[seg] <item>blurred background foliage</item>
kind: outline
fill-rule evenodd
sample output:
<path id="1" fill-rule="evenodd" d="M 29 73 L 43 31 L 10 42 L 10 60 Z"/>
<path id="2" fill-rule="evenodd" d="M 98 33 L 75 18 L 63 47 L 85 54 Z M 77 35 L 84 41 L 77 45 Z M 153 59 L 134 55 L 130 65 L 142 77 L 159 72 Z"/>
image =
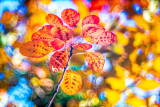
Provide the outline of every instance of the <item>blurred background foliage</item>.
<path id="1" fill-rule="evenodd" d="M 160 4 L 159 0 L 0 0 L 0 107 L 42 107 L 46 105 L 55 89 L 60 77 L 61 72 L 55 74 L 50 71 L 48 65 L 49 59 L 53 53 L 50 54 L 42 58 L 30 58 L 22 56 L 19 52 L 19 47 L 25 42 L 31 40 L 31 35 L 44 25 L 47 24 L 45 18 L 48 13 L 55 14 L 60 17 L 63 9 L 70 8 L 77 10 L 80 14 L 80 21 L 74 28 L 74 36 L 78 36 L 81 35 L 81 25 L 83 18 L 91 14 L 99 16 L 100 20 L 100 25 L 104 26 L 107 30 L 117 34 L 117 41 L 111 45 L 105 46 L 94 44 L 91 50 L 99 52 L 103 54 L 105 58 L 105 64 L 102 72 L 96 73 L 91 70 L 88 66 L 83 55 L 81 54 L 74 55 L 71 60 L 69 67 L 81 75 L 83 84 L 82 88 L 78 94 L 70 96 L 66 94 L 60 89 L 54 101 L 53 107 L 61 107 L 65 106 L 70 107 L 81 107 L 90 106 L 95 107 L 100 106 L 113 107 L 111 106 L 122 107 L 126 106 L 129 107 L 158 107 L 160 104 L 160 29 Z M 85 38 L 86 41 L 89 41 L 89 38 Z"/>

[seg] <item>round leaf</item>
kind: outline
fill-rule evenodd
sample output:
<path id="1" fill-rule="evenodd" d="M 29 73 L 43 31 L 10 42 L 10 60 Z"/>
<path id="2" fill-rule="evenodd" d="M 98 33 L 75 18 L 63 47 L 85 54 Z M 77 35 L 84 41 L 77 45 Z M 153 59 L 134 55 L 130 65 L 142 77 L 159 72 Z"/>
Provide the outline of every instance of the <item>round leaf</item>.
<path id="1" fill-rule="evenodd" d="M 54 53 L 50 59 L 49 64 L 49 66 L 52 72 L 56 72 L 60 71 L 66 66 L 68 59 L 68 55 L 66 51 L 58 51 Z"/>
<path id="2" fill-rule="evenodd" d="M 58 27 L 53 27 L 51 31 L 52 35 L 54 35 L 54 37 L 66 42 L 68 40 L 72 38 L 73 34 L 73 30 L 66 26 L 56 26 Z"/>
<path id="3" fill-rule="evenodd" d="M 22 55 L 34 58 L 39 58 L 44 56 L 48 54 L 54 50 L 53 48 L 49 43 L 45 42 L 45 43 L 41 41 L 37 40 L 32 40 L 34 41 L 30 41 L 23 44 L 22 45 L 19 49 L 19 50 Z"/>
<path id="4" fill-rule="evenodd" d="M 93 47 L 91 46 L 93 45 L 86 43 L 80 43 L 74 46 L 75 49 L 83 51 L 83 50 L 87 50 Z"/>
<path id="5" fill-rule="evenodd" d="M 63 41 L 58 39 L 55 39 L 51 42 L 50 42 L 53 48 L 57 50 L 61 49 L 64 45 L 64 42 Z"/>
<path id="6" fill-rule="evenodd" d="M 73 95 L 77 93 L 78 93 L 82 86 L 82 80 L 80 75 L 76 72 L 71 70 L 67 70 L 65 74 L 62 82 L 60 86 L 63 91 L 67 94 L 69 95 Z M 63 72 L 60 77 L 61 80 L 63 74 Z"/>
<path id="7" fill-rule="evenodd" d="M 46 41 L 50 42 L 54 40 L 54 34 L 53 36 L 50 32 L 52 31 L 46 31 L 46 30 L 50 29 L 45 27 L 41 29 L 40 29 L 32 35 L 31 39 L 34 40 L 39 40 Z"/>
<path id="8" fill-rule="evenodd" d="M 100 45 L 106 45 L 111 44 L 116 41 L 117 37 L 114 33 L 106 31 L 106 32 L 103 33 L 97 36 L 92 36 L 91 38 L 92 42 Z"/>
<path id="9" fill-rule="evenodd" d="M 48 24 L 55 26 L 59 26 L 63 25 L 63 23 L 61 19 L 57 16 L 53 14 L 49 14 L 46 16 L 46 20 Z"/>
<path id="10" fill-rule="evenodd" d="M 62 11 L 61 16 L 64 22 L 70 26 L 71 27 L 72 27 L 78 23 L 80 19 L 80 14 L 76 11 L 72 9 L 66 9 Z"/>
<path id="11" fill-rule="evenodd" d="M 52 27 L 55 27 L 51 25 L 44 25 L 42 28 L 44 31 L 51 32 Z"/>
<path id="12" fill-rule="evenodd" d="M 89 66 L 92 70 L 96 72 L 100 72 L 103 68 L 105 61 L 104 56 L 101 54 L 97 52 L 86 52 L 84 55 L 87 61 Z"/>
<path id="13" fill-rule="evenodd" d="M 86 17 L 85 17 L 82 22 L 82 26 L 86 24 L 97 24 L 97 26 L 100 20 L 98 16 L 94 15 L 90 15 Z"/>
<path id="14" fill-rule="evenodd" d="M 102 34 L 104 31 L 105 33 L 105 28 L 103 26 L 94 24 L 87 24 L 82 27 L 82 31 L 83 37 L 87 37 L 96 36 Z"/>

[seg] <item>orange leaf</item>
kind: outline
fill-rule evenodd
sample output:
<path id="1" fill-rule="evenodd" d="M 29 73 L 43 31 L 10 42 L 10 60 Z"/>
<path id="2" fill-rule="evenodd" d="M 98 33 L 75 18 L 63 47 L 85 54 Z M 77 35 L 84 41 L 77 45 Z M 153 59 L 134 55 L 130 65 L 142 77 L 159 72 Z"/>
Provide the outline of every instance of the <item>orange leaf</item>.
<path id="1" fill-rule="evenodd" d="M 82 26 L 86 24 L 94 24 L 98 25 L 98 24 L 100 20 L 98 16 L 94 15 L 90 15 L 86 17 L 85 17 L 82 22 Z"/>
<path id="2" fill-rule="evenodd" d="M 103 33 L 104 31 L 105 33 L 105 28 L 103 26 L 94 24 L 87 24 L 83 26 L 82 29 L 83 37 L 87 37 L 96 36 Z"/>
<path id="3" fill-rule="evenodd" d="M 87 50 L 93 47 L 91 46 L 93 45 L 86 43 L 80 43 L 74 46 L 75 49 L 83 51 L 83 50 Z"/>
<path id="4" fill-rule="evenodd" d="M 53 48 L 57 50 L 61 49 L 64 45 L 64 42 L 63 41 L 58 39 L 55 39 L 51 42 L 50 42 Z"/>
<path id="5" fill-rule="evenodd" d="M 56 72 L 60 71 L 66 66 L 68 59 L 68 55 L 66 51 L 58 51 L 54 53 L 50 59 L 49 64 L 49 66 L 52 72 Z"/>
<path id="6" fill-rule="evenodd" d="M 63 23 L 61 19 L 56 15 L 52 14 L 48 14 L 46 17 L 46 20 L 48 24 L 55 26 L 59 26 L 63 25 Z"/>
<path id="7" fill-rule="evenodd" d="M 48 43 L 47 42 L 45 43 L 41 41 L 37 40 L 32 40 L 34 41 L 30 41 L 23 44 L 19 49 L 19 50 L 22 55 L 34 58 L 39 58 L 44 56 L 48 54 L 54 50 L 52 46 Z"/>
<path id="8" fill-rule="evenodd" d="M 49 25 L 44 25 L 42 28 L 44 31 L 51 32 L 51 29 L 55 26 Z"/>
<path id="9" fill-rule="evenodd" d="M 116 41 L 117 37 L 114 33 L 106 31 L 105 33 L 104 31 L 104 33 L 97 36 L 92 36 L 91 38 L 92 42 L 100 45 L 104 45 L 111 44 Z"/>
<path id="10" fill-rule="evenodd" d="M 96 72 L 100 72 L 103 68 L 105 61 L 104 56 L 101 54 L 97 52 L 86 52 L 84 55 L 88 63 L 90 68 L 94 71 Z"/>
<path id="11" fill-rule="evenodd" d="M 77 93 L 78 93 L 82 86 L 82 80 L 80 75 L 76 72 L 71 70 L 67 70 L 65 74 L 62 82 L 60 86 L 63 91 L 67 94 L 69 95 L 73 95 Z M 61 80 L 63 74 L 63 72 L 60 77 Z"/>
<path id="12" fill-rule="evenodd" d="M 66 26 L 56 26 L 58 27 L 53 27 L 51 30 L 52 35 L 54 35 L 54 37 L 66 42 L 68 40 L 72 38 L 73 34 L 73 30 Z"/>
<path id="13" fill-rule="evenodd" d="M 54 34 L 53 36 L 50 32 L 52 31 L 47 31 L 45 30 L 50 29 L 45 27 L 41 29 L 40 29 L 32 35 L 31 39 L 34 40 L 39 40 L 46 41 L 50 42 L 54 40 Z"/>
<path id="14" fill-rule="evenodd" d="M 72 9 L 66 9 L 62 11 L 61 16 L 64 22 L 70 26 L 71 27 L 72 27 L 78 23 L 80 19 L 80 14 L 76 11 Z"/>

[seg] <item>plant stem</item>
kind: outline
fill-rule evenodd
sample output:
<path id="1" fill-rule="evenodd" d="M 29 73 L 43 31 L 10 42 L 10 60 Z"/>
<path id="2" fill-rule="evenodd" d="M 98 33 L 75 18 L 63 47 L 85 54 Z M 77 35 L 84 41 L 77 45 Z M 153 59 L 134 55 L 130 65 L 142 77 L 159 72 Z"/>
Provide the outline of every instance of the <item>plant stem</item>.
<path id="1" fill-rule="evenodd" d="M 69 65 L 68 65 L 71 57 L 72 55 L 73 49 L 75 49 L 71 46 L 73 45 L 69 46 L 71 47 L 70 54 L 68 59 L 67 64 L 64 68 L 62 77 L 57 86 L 56 89 L 52 95 L 51 99 L 50 99 L 47 107 L 50 107 L 56 95 L 59 90 L 59 88 L 63 80 L 64 76 L 66 72 L 66 70 Z"/>

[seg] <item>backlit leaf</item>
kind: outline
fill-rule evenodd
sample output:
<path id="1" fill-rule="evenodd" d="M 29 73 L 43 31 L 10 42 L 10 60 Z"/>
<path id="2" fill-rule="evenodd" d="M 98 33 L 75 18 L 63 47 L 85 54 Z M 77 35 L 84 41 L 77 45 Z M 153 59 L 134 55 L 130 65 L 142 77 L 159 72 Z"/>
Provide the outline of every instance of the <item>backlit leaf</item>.
<path id="1" fill-rule="evenodd" d="M 74 46 L 75 49 L 83 51 L 83 50 L 87 50 L 93 47 L 91 46 L 93 45 L 86 43 L 80 43 Z"/>
<path id="2" fill-rule="evenodd" d="M 29 41 L 23 44 L 19 49 L 19 50 L 22 55 L 34 58 L 39 58 L 44 56 L 48 54 L 54 50 L 53 48 L 49 43 L 45 42 L 45 43 L 39 40 L 32 40 L 34 41 Z"/>
<path id="3" fill-rule="evenodd" d="M 64 45 L 64 42 L 63 41 L 56 38 L 57 39 L 55 39 L 51 42 L 50 42 L 53 48 L 57 50 L 61 49 Z"/>
<path id="4" fill-rule="evenodd" d="M 68 55 L 66 51 L 58 51 L 54 53 L 50 59 L 49 64 L 49 66 L 52 72 L 56 72 L 60 71 L 66 66 L 68 59 Z"/>
<path id="5" fill-rule="evenodd" d="M 96 72 L 100 72 L 103 68 L 105 61 L 104 56 L 101 54 L 97 52 L 86 52 L 84 55 L 88 63 L 90 68 L 94 71 Z"/>
<path id="6" fill-rule="evenodd" d="M 97 24 L 97 26 L 100 20 L 98 16 L 94 15 L 90 15 L 86 17 L 85 17 L 82 22 L 82 26 L 86 24 Z"/>
<path id="7" fill-rule="evenodd" d="M 72 27 L 78 23 L 80 19 L 80 14 L 76 11 L 72 9 L 66 9 L 62 11 L 61 16 L 64 22 L 70 26 L 71 27 Z"/>
<path id="8" fill-rule="evenodd" d="M 128 104 L 133 107 L 146 107 L 146 101 L 143 99 L 139 98 L 131 93 L 131 96 L 130 94 L 126 100 L 126 104 Z"/>
<path id="9" fill-rule="evenodd" d="M 153 79 L 149 80 L 145 79 L 143 80 L 137 84 L 137 87 L 141 88 L 141 89 L 146 91 L 157 88 L 160 86 L 160 82 L 159 84 L 156 80 Z"/>
<path id="10" fill-rule="evenodd" d="M 56 26 L 58 27 L 53 27 L 51 31 L 52 35 L 54 35 L 54 38 L 57 38 L 61 40 L 66 42 L 68 40 L 72 38 L 73 34 L 73 30 L 66 26 Z"/>
<path id="11" fill-rule="evenodd" d="M 92 42 L 100 45 L 104 45 L 111 44 L 116 41 L 117 37 L 114 33 L 106 31 L 106 32 L 103 33 L 97 36 L 92 36 L 91 38 Z"/>
<path id="12" fill-rule="evenodd" d="M 73 95 L 77 93 L 78 93 L 82 86 L 82 80 L 80 75 L 76 72 L 71 70 L 67 70 L 65 74 L 62 82 L 60 86 L 63 91 L 67 94 L 69 95 Z M 60 77 L 61 80 L 63 74 L 63 72 Z"/>
<path id="13" fill-rule="evenodd" d="M 114 90 L 121 90 L 125 88 L 125 79 L 121 78 L 111 77 L 108 78 L 104 81 L 109 84 L 110 84 L 111 88 Z"/>
<path id="14" fill-rule="evenodd" d="M 82 31 L 83 37 L 87 37 L 96 36 L 102 34 L 104 31 L 105 33 L 105 28 L 103 26 L 94 24 L 87 24 L 82 27 Z"/>
<path id="15" fill-rule="evenodd" d="M 63 24 L 62 20 L 56 15 L 52 14 L 48 14 L 46 17 L 46 20 L 48 24 L 55 26 L 62 26 Z"/>
<path id="16" fill-rule="evenodd" d="M 119 101 L 121 97 L 119 96 L 121 95 L 118 91 L 107 89 L 106 92 L 106 97 L 109 104 L 114 105 Z"/>
<path id="17" fill-rule="evenodd" d="M 45 25 L 41 28 L 45 31 L 51 32 L 51 29 L 55 26 L 49 25 Z"/>
<path id="18" fill-rule="evenodd" d="M 46 41 L 50 42 L 54 40 L 54 34 L 53 36 L 50 32 L 52 31 L 45 31 L 50 28 L 45 27 L 42 29 L 40 29 L 32 35 L 31 39 L 34 40 L 39 40 Z"/>

